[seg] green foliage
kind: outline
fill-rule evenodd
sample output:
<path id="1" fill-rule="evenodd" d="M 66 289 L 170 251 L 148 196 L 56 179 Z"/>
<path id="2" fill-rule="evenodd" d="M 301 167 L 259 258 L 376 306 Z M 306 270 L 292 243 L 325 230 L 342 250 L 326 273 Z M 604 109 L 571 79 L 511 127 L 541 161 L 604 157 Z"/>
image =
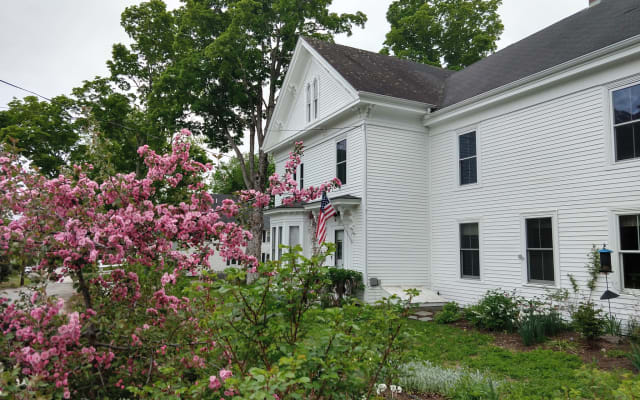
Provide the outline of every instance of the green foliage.
<path id="1" fill-rule="evenodd" d="M 462 315 L 460 308 L 457 303 L 453 302 L 449 302 L 444 305 L 442 310 L 434 316 L 434 322 L 441 324 L 446 324 L 450 323 L 455 322 L 461 319 Z"/>
<path id="2" fill-rule="evenodd" d="M 594 292 L 596 288 L 597 282 L 599 277 L 600 263 L 600 255 L 598 247 L 594 244 L 588 256 L 588 262 L 585 267 L 589 273 L 589 279 L 586 284 L 586 285 L 590 292 L 590 294 Z"/>
<path id="3" fill-rule="evenodd" d="M 640 371 L 640 345 L 639 345 L 635 343 L 631 343 L 631 350 L 627 357 L 629 358 L 636 370 Z"/>
<path id="4" fill-rule="evenodd" d="M 503 0 L 395 0 L 388 8 L 387 19 L 392 29 L 387 33 L 382 53 L 389 54 L 414 61 L 437 66 L 445 65 L 449 69 L 458 70 L 470 65 L 487 56 L 498 48 L 496 44 L 504 28 L 497 10 Z"/>
<path id="5" fill-rule="evenodd" d="M 603 333 L 607 335 L 618 336 L 622 336 L 622 320 L 617 319 L 614 315 L 607 315 L 603 317 L 604 322 L 604 326 Z"/>
<path id="6" fill-rule="evenodd" d="M 50 177 L 58 176 L 62 167 L 68 162 L 77 148 L 79 137 L 78 127 L 74 121 L 73 114 L 75 105 L 72 99 L 65 96 L 56 96 L 49 101 L 40 101 L 34 96 L 28 96 L 21 100 L 15 99 L 8 103 L 9 109 L 5 111 L 0 111 L 0 143 L 16 148 L 18 153 L 27 158 L 45 174 Z"/>
<path id="7" fill-rule="evenodd" d="M 466 319 L 473 325 L 481 329 L 486 329 L 492 331 L 502 331 L 513 332 L 517 327 L 517 323 L 520 311 L 520 304 L 521 300 L 512 293 L 504 292 L 496 290 L 492 290 L 487 292 L 481 300 L 475 305 L 466 308 L 464 314 Z"/>
<path id="8" fill-rule="evenodd" d="M 498 399 L 498 395 L 499 383 L 497 386 L 491 379 L 481 372 L 458 368 L 447 368 L 434 365 L 428 361 L 421 362 L 412 362 L 402 366 L 398 384 L 405 390 L 422 393 L 437 393 L 447 396 L 452 399 L 468 400 L 475 399 Z"/>
<path id="9" fill-rule="evenodd" d="M 627 329 L 626 331 L 630 341 L 633 343 L 640 344 L 640 323 L 637 319 L 633 318 L 631 318 L 627 323 Z"/>
<path id="10" fill-rule="evenodd" d="M 595 304 L 591 302 L 583 302 L 571 313 L 572 324 L 576 331 L 580 333 L 585 338 L 588 340 L 594 340 L 601 336 L 604 332 L 606 323 L 604 319 L 601 315 L 602 311 L 596 308 Z"/>
<path id="11" fill-rule="evenodd" d="M 567 329 L 568 325 L 563 319 L 559 311 L 550 304 L 546 304 L 536 299 L 523 301 L 524 306 L 518 325 L 518 331 L 523 340 L 523 343 L 527 346 L 544 342 L 548 336 L 553 336 Z"/>
<path id="12" fill-rule="evenodd" d="M 627 373 L 622 373 L 618 371 L 602 371 L 592 367 L 584 366 L 575 373 L 574 382 L 572 385 L 564 387 L 561 393 L 554 396 L 554 400 L 603 399 L 628 400 L 636 400 L 640 395 L 640 378 Z"/>
<path id="13" fill-rule="evenodd" d="M 213 183 L 212 190 L 214 193 L 227 194 L 233 194 L 241 190 L 247 189 L 244 181 L 242 168 L 240 164 L 241 162 L 237 157 L 233 157 L 227 162 L 221 162 L 219 166 L 216 169 L 213 178 Z M 268 166 L 267 173 L 270 177 L 275 171 L 275 165 L 270 158 Z M 258 165 L 259 161 L 258 157 L 254 156 L 255 165 Z M 249 154 L 244 154 L 245 159 L 250 158 Z M 245 168 L 249 168 L 249 164 L 245 162 Z"/>
<path id="14" fill-rule="evenodd" d="M 363 277 L 361 272 L 344 268 L 332 267 L 328 267 L 328 278 L 330 283 L 323 288 L 323 295 L 324 293 L 323 303 L 326 305 L 341 306 L 345 300 L 347 300 L 355 295 L 357 290 L 363 288 Z"/>

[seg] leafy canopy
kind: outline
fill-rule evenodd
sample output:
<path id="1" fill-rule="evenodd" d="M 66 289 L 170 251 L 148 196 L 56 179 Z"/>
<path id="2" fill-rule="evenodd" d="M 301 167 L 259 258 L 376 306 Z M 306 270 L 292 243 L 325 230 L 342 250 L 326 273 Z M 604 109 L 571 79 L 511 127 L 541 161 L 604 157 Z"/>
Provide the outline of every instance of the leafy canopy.
<path id="1" fill-rule="evenodd" d="M 396 0 L 390 6 L 387 13 L 387 19 L 392 29 L 387 33 L 382 54 L 389 54 L 414 61 L 455 70 L 461 69 L 478 61 L 497 49 L 496 43 L 503 31 L 504 27 L 497 11 L 503 0 Z"/>

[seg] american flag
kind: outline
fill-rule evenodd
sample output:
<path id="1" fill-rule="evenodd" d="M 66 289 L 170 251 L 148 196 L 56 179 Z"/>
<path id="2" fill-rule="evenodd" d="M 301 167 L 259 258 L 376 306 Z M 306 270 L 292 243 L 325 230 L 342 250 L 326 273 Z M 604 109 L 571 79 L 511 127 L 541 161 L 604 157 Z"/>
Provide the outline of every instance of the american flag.
<path id="1" fill-rule="evenodd" d="M 323 244 L 326 238 L 326 221 L 333 216 L 336 215 L 336 212 L 329 200 L 325 192 L 323 192 L 322 197 L 320 211 L 317 222 L 316 233 L 316 238 L 319 245 Z"/>

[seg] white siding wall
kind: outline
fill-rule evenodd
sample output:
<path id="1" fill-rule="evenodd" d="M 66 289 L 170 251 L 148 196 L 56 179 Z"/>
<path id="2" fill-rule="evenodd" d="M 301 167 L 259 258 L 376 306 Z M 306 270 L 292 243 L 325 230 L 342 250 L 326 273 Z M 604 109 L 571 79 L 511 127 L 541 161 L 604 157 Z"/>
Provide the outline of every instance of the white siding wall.
<path id="1" fill-rule="evenodd" d="M 368 276 L 379 278 L 383 286 L 394 285 L 429 285 L 428 256 L 429 247 L 428 230 L 428 186 L 426 181 L 428 165 L 427 136 L 416 114 L 411 121 L 410 116 L 397 113 L 378 113 L 367 125 L 367 215 L 368 245 L 367 268 Z"/>
<path id="2" fill-rule="evenodd" d="M 539 103 L 494 117 L 484 115 L 468 130 L 477 129 L 479 162 L 479 185 L 471 187 L 459 187 L 457 173 L 457 129 L 467 125 L 470 121 L 461 121 L 462 126 L 431 135 L 430 165 L 431 177 L 431 244 L 432 288 L 448 299 L 464 303 L 475 301 L 490 288 L 516 289 L 520 294 L 529 296 L 546 294 L 545 289 L 526 284 L 526 261 L 519 260 L 519 255 L 526 255 L 524 247 L 523 217 L 528 213 L 541 212 L 556 216 L 558 254 L 560 277 L 556 276 L 556 287 L 570 289 L 569 273 L 585 283 L 588 274 L 586 269 L 587 255 L 593 244 L 600 246 L 605 242 L 616 251 L 616 234 L 611 210 L 622 207 L 640 209 L 640 160 L 614 165 L 610 163 L 609 92 L 603 85 L 622 71 L 609 70 L 606 75 L 589 78 L 599 80 L 601 84 L 551 99 L 541 99 L 540 94 L 519 100 Z M 481 281 L 460 279 L 458 236 L 458 223 L 475 219 L 480 222 Z M 638 314 L 638 298 L 625 294 L 611 302 L 619 318 Z M 594 297 L 598 299 L 604 290 L 604 279 L 602 276 Z M 554 90 L 568 89 L 586 80 L 556 86 Z M 621 292 L 616 274 L 609 277 L 616 291 Z M 502 110 L 491 110 L 495 116 Z"/>

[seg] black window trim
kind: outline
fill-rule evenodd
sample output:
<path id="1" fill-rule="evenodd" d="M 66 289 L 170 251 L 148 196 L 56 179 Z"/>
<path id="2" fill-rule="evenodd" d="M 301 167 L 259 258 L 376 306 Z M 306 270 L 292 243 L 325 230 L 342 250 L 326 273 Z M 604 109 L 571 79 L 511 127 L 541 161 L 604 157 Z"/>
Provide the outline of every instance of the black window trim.
<path id="1" fill-rule="evenodd" d="M 456 146 L 457 182 L 457 186 L 461 188 L 472 187 L 478 186 L 480 182 L 480 159 L 478 150 L 479 146 L 479 136 L 477 128 L 469 128 L 456 131 Z M 472 133 L 475 135 L 475 155 L 468 157 L 461 157 L 460 146 L 460 137 Z M 468 160 L 470 159 L 475 159 L 476 169 L 476 178 L 475 182 L 462 183 L 462 169 L 461 167 L 462 161 Z"/>
<path id="2" fill-rule="evenodd" d="M 481 238 L 481 225 L 479 220 L 464 220 L 458 222 L 458 249 L 460 274 L 460 278 L 466 280 L 478 281 L 482 280 L 482 261 Z M 478 248 L 462 248 L 462 225 L 474 224 L 477 225 L 478 237 Z M 478 275 L 465 275 L 463 272 L 463 259 L 462 255 L 463 251 L 477 251 L 479 264 L 478 269 Z"/>
<path id="3" fill-rule="evenodd" d="M 543 213 L 541 214 L 529 214 L 524 216 L 523 221 L 523 233 L 524 259 L 526 279 L 526 283 L 532 285 L 557 286 L 558 280 L 558 246 L 557 239 L 558 235 L 556 223 L 557 217 L 556 213 Z M 528 245 L 527 221 L 539 219 L 550 219 L 551 225 L 551 232 L 552 248 L 529 248 Z M 529 250 L 533 250 L 552 251 L 553 271 L 554 280 L 543 280 L 531 279 L 529 255 Z"/>

